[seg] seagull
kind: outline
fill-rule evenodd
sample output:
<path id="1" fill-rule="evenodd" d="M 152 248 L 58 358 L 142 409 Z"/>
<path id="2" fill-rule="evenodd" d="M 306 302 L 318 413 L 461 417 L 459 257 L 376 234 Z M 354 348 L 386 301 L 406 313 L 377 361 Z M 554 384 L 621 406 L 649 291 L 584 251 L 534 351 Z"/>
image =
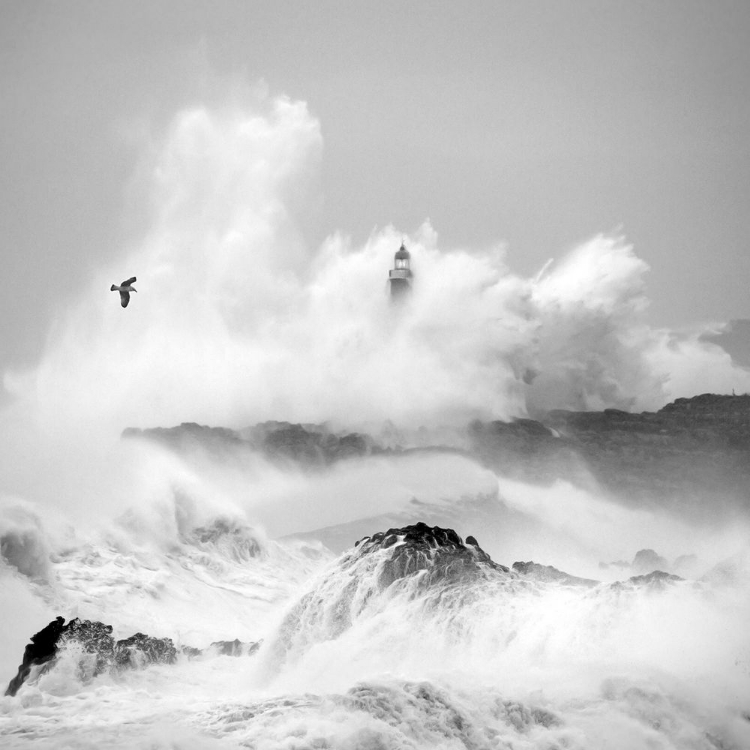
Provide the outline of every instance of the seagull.
<path id="1" fill-rule="evenodd" d="M 137 290 L 131 285 L 136 282 L 136 277 L 132 277 L 122 282 L 120 285 L 111 285 L 111 291 L 119 291 L 121 300 L 121 304 L 123 308 L 127 307 L 130 299 L 130 292 L 137 292 Z"/>

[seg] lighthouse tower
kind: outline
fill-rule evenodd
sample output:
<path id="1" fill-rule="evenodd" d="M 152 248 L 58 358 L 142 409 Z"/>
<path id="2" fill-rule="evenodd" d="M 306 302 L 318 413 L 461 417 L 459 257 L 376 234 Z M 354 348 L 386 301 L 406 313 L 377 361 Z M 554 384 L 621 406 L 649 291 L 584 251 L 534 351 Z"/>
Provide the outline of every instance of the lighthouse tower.
<path id="1" fill-rule="evenodd" d="M 391 299 L 394 301 L 402 299 L 411 291 L 412 283 L 412 273 L 410 267 L 410 254 L 406 249 L 403 242 L 394 257 L 394 268 L 389 271 L 389 282 Z"/>

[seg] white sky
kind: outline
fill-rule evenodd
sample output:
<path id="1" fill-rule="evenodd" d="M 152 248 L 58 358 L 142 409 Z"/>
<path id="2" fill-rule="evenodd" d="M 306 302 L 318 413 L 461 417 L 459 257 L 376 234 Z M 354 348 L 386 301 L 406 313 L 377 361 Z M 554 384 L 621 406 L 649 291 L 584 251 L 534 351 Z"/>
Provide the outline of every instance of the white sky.
<path id="1" fill-rule="evenodd" d="M 45 2 L 0 0 L 0 235 L 5 281 L 0 299 L 0 369 L 36 361 L 48 329 L 64 307 L 147 230 L 144 208 L 133 197 L 138 156 L 133 133 L 164 127 L 176 110 L 190 103 L 223 101 L 232 84 L 266 82 L 270 92 L 305 101 L 321 125 L 324 145 L 320 179 L 321 200 L 302 217 L 307 241 L 314 246 L 338 229 L 362 243 L 373 228 L 393 224 L 399 231 L 412 232 L 429 217 L 443 246 L 481 249 L 506 241 L 511 270 L 532 275 L 547 259 L 598 232 L 620 228 L 651 269 L 648 279 L 652 323 L 673 326 L 750 317 L 750 252 L 750 4 L 745 2 L 631 1 L 354 2 L 211 1 Z"/>

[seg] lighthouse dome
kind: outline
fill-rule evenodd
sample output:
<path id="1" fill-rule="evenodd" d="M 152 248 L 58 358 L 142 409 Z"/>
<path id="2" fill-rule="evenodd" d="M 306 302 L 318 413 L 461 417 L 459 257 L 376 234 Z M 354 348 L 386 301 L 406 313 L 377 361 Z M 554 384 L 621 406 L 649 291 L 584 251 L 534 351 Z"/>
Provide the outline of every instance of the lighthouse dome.
<path id="1" fill-rule="evenodd" d="M 395 254 L 395 260 L 410 260 L 410 254 L 403 244 L 402 244 L 399 249 Z"/>

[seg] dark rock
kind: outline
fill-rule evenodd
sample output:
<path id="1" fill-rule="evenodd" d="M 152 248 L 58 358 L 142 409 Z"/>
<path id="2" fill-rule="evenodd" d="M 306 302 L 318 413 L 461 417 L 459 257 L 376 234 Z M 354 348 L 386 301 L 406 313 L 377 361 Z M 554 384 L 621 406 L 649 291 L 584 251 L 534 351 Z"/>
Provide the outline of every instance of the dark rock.
<path id="1" fill-rule="evenodd" d="M 377 533 L 358 541 L 356 547 L 361 555 L 371 554 L 380 550 L 393 549 L 380 572 L 380 586 L 385 587 L 399 579 L 427 570 L 428 580 L 458 580 L 480 574 L 485 570 L 501 571 L 507 573 L 509 569 L 492 561 L 489 555 L 476 544 L 467 547 L 454 530 L 431 526 L 421 522 L 416 524 Z"/>
<path id="2" fill-rule="evenodd" d="M 152 664 L 174 664 L 177 659 L 177 651 L 171 639 L 152 637 L 141 633 L 116 641 L 112 636 L 112 626 L 96 621 L 73 619 L 66 624 L 63 617 L 59 617 L 33 636 L 30 644 L 26 646 L 22 663 L 16 676 L 11 681 L 5 694 L 11 696 L 15 695 L 35 666 L 51 667 L 62 649 L 70 645 L 78 646 L 84 654 L 94 655 L 93 661 L 89 666 L 88 677 L 92 677 L 111 669 L 142 668 Z M 236 655 L 254 653 L 259 647 L 260 643 L 244 643 L 237 640 L 215 642 L 211 647 L 222 653 Z M 204 651 L 183 645 L 180 650 L 190 658 L 200 656 Z"/>
<path id="3" fill-rule="evenodd" d="M 137 633 L 129 638 L 117 641 L 114 658 L 116 666 L 121 668 L 128 667 L 141 668 L 153 663 L 174 664 L 178 655 L 171 639 L 167 638 L 154 638 L 141 633 Z"/>
<path id="4" fill-rule="evenodd" d="M 93 670 L 95 675 L 112 665 L 114 654 L 114 640 L 111 635 L 112 628 L 99 622 L 83 621 L 76 618 L 64 625 L 64 617 L 59 616 L 31 638 L 32 643 L 26 647 L 23 661 L 16 676 L 10 683 L 6 691 L 6 695 L 14 695 L 29 676 L 33 666 L 44 665 L 52 665 L 60 650 L 69 644 L 78 644 L 83 652 L 95 655 Z"/>
<path id="5" fill-rule="evenodd" d="M 31 643 L 26 646 L 22 663 L 19 667 L 17 675 L 11 680 L 5 693 L 6 696 L 14 696 L 23 683 L 29 677 L 32 667 L 44 665 L 53 659 L 57 652 L 57 644 L 64 627 L 64 618 L 59 616 L 31 638 Z"/>
<path id="6" fill-rule="evenodd" d="M 513 562 L 512 569 L 517 573 L 525 577 L 544 582 L 550 582 L 589 587 L 598 585 L 599 581 L 577 577 L 561 571 L 551 566 L 547 566 L 528 561 L 530 562 Z"/>
<path id="7" fill-rule="evenodd" d="M 95 655 L 92 676 L 102 673 L 113 665 L 115 658 L 115 641 L 111 634 L 113 627 L 97 621 L 81 620 L 76 618 L 68 622 L 60 636 L 57 645 L 58 650 L 70 644 L 78 644 L 84 653 Z"/>
<path id="8" fill-rule="evenodd" d="M 337 570 L 324 580 L 320 580 L 298 600 L 285 616 L 270 647 L 280 658 L 300 640 L 310 637 L 312 631 L 317 639 L 324 632 L 327 638 L 334 639 L 347 630 L 365 608 L 391 586 L 403 583 L 405 596 L 427 595 L 431 606 L 442 607 L 446 596 L 462 596 L 465 586 L 470 597 L 473 582 L 493 580 L 504 582 L 518 577 L 506 568 L 493 562 L 487 553 L 475 545 L 466 546 L 454 530 L 428 526 L 423 522 L 401 528 L 394 528 L 363 538 L 337 561 Z M 483 587 L 474 587 L 474 595 L 483 596 Z"/>

